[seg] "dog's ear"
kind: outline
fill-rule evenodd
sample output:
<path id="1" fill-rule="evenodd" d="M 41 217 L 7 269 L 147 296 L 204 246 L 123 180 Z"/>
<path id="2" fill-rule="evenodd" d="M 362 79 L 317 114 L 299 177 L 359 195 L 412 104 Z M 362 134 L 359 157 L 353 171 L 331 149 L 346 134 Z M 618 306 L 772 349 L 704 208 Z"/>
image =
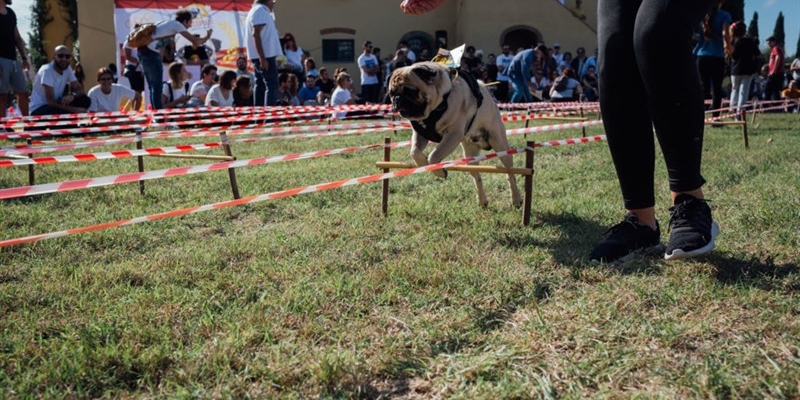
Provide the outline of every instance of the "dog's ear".
<path id="1" fill-rule="evenodd" d="M 414 67 L 413 72 L 417 75 L 425 82 L 432 85 L 434 78 L 438 75 L 438 71 L 428 66 L 419 66 L 415 68 Z"/>

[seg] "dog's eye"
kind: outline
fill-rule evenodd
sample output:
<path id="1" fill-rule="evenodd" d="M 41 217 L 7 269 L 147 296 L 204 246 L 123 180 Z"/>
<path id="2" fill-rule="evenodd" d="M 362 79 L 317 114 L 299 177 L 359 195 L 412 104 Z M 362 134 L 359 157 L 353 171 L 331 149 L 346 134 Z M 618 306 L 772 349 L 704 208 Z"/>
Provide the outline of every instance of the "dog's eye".
<path id="1" fill-rule="evenodd" d="M 419 90 L 418 89 L 414 87 L 409 87 L 407 86 L 403 88 L 403 95 L 406 96 L 413 97 L 411 96 L 416 96 L 419 92 Z"/>

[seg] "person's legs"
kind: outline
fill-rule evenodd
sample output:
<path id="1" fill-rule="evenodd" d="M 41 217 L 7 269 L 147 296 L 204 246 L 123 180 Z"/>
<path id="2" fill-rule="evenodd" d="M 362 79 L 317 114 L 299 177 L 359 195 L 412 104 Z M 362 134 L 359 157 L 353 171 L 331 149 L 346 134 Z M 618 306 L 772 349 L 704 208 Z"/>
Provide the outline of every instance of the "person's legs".
<path id="1" fill-rule="evenodd" d="M 681 258 L 702 254 L 712 249 L 718 228 L 711 218 L 710 209 L 703 198 L 702 185 L 706 182 L 700 172 L 703 138 L 703 94 L 699 84 L 698 74 L 690 49 L 691 34 L 708 8 L 714 0 L 644 0 L 637 16 L 634 38 L 637 61 L 647 95 L 647 101 L 661 149 L 668 169 L 670 191 L 675 205 L 670 209 L 670 237 L 664 258 Z"/>
<path id="2" fill-rule="evenodd" d="M 255 71 L 255 82 L 253 82 L 253 93 L 254 105 L 258 107 L 262 107 L 266 105 L 266 98 L 267 88 L 265 78 L 265 72 L 261 68 L 259 59 L 252 59 L 251 62 L 253 63 Z"/>
<path id="3" fill-rule="evenodd" d="M 150 97 L 150 103 L 153 109 L 162 109 L 163 107 L 162 99 L 163 85 L 163 66 L 161 57 L 157 52 L 149 51 L 139 51 L 139 58 L 141 62 L 143 73 L 148 85 Z"/>
<path id="4" fill-rule="evenodd" d="M 724 76 L 725 60 L 721 57 L 708 57 L 710 65 L 711 93 L 712 91 L 712 110 L 718 110 L 721 108 L 723 94 L 722 89 L 722 83 Z M 717 117 L 721 113 L 718 111 L 712 113 L 712 117 Z"/>
<path id="5" fill-rule="evenodd" d="M 267 95 L 267 106 L 273 106 L 277 105 L 279 95 L 278 90 L 279 85 L 278 78 L 278 69 L 276 61 L 276 57 L 269 57 L 266 59 L 269 67 L 265 74 L 264 78 L 266 82 L 267 90 L 266 97 Z"/>

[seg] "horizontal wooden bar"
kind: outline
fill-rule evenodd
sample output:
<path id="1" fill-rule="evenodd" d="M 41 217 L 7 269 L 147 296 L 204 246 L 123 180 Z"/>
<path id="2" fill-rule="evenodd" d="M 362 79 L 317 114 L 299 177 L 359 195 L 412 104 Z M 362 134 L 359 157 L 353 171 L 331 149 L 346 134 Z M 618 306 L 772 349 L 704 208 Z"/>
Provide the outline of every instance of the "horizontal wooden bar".
<path id="1" fill-rule="evenodd" d="M 543 117 L 539 118 L 535 118 L 538 120 L 553 120 L 572 121 L 588 121 L 588 119 L 583 117 Z"/>
<path id="2" fill-rule="evenodd" d="M 152 157 L 174 158 L 189 159 L 215 160 L 232 161 L 237 159 L 231 156 L 208 155 L 204 155 L 196 154 L 195 155 L 189 154 L 153 154 Z"/>
<path id="3" fill-rule="evenodd" d="M 509 168 L 486 165 L 460 165 L 444 168 L 449 171 L 475 172 L 511 174 L 524 175 L 533 175 L 533 171 L 531 169 L 523 168 Z M 376 163 L 376 167 L 382 169 L 398 169 L 417 168 L 417 165 L 402 162 L 380 161 Z"/>
<path id="4" fill-rule="evenodd" d="M 9 155 L 4 155 L 0 156 L 0 158 L 17 159 L 27 159 L 30 157 L 19 155 L 13 155 L 7 154 Z"/>
<path id="5" fill-rule="evenodd" d="M 747 122 L 743 121 L 719 121 L 715 122 L 705 122 L 706 125 L 743 125 Z"/>

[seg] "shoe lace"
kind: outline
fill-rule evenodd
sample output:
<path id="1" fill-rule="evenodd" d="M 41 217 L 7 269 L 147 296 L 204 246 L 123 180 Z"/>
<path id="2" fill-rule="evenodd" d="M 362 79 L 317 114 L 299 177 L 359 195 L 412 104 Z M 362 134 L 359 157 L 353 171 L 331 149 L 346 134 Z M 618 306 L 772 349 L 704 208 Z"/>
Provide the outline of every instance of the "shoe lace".
<path id="1" fill-rule="evenodd" d="M 604 237 L 609 238 L 613 236 L 625 237 L 634 236 L 636 231 L 639 227 L 639 224 L 632 220 L 627 218 L 619 223 L 613 226 L 606 230 L 603 234 Z"/>
<path id="2" fill-rule="evenodd" d="M 695 219 L 700 214 L 703 212 L 703 206 L 709 203 L 711 201 L 704 199 L 693 199 L 674 205 L 669 208 L 670 218 L 669 229 L 681 227 L 691 226 L 691 221 Z"/>

